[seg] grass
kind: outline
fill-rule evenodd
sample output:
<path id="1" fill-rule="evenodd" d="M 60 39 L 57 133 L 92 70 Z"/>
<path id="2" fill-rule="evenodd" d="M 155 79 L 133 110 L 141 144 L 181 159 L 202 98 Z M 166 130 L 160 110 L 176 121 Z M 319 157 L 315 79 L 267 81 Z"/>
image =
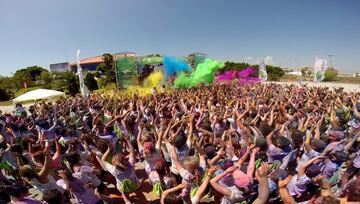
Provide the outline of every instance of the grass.
<path id="1" fill-rule="evenodd" d="M 14 89 L 14 93 L 15 97 L 17 97 L 25 93 L 25 89 L 23 88 L 19 89 L 21 90 L 15 91 Z M 35 90 L 41 88 L 43 88 L 43 86 L 35 86 L 33 87 L 28 87 L 27 92 Z"/>
<path id="2" fill-rule="evenodd" d="M 285 82 L 294 81 L 299 81 L 301 77 L 302 76 L 294 75 L 285 75 L 281 77 L 280 80 L 281 81 Z"/>
<path id="3" fill-rule="evenodd" d="M 337 77 L 337 80 L 335 82 L 341 83 L 352 84 L 360 84 L 360 77 Z"/>
<path id="4" fill-rule="evenodd" d="M 9 101 L 4 101 L 0 102 L 0 106 L 9 106 L 13 105 L 13 103 L 10 99 Z"/>
<path id="5" fill-rule="evenodd" d="M 22 87 L 19 91 L 13 90 L 14 95 L 15 97 L 13 98 L 15 98 L 25 93 L 25 89 L 23 88 Z M 12 106 L 13 104 L 12 100 L 7 100 L 9 101 L 4 101 L 0 102 L 0 106 Z M 44 88 L 41 86 L 35 86 L 33 87 L 29 87 L 27 90 L 27 92 L 41 88 Z M 23 102 L 21 103 L 23 104 L 31 103 L 34 101 L 25 101 Z"/>

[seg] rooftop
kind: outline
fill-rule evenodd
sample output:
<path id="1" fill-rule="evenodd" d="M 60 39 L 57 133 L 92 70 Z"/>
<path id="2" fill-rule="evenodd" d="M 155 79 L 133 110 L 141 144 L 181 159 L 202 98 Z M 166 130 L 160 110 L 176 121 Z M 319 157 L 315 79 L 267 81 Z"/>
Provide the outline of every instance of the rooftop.
<path id="1" fill-rule="evenodd" d="M 80 60 L 80 64 L 90 64 L 99 63 L 103 62 L 103 57 L 104 56 L 101 55 L 97 56 L 86 58 Z M 130 56 L 136 56 L 136 53 L 134 52 L 121 52 L 113 54 L 114 58 L 115 59 L 123 57 L 125 57 L 125 55 Z M 78 63 L 75 62 L 71 63 L 71 66 L 73 66 L 77 64 Z"/>

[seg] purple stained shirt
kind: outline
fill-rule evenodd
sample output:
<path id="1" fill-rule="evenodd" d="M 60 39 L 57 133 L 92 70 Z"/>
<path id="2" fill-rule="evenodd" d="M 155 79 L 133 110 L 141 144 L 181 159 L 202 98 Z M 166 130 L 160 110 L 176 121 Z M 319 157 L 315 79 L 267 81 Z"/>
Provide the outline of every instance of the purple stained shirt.
<path id="1" fill-rule="evenodd" d="M 128 132 L 121 122 L 119 122 L 117 121 L 116 123 L 122 133 L 122 134 L 127 135 L 128 135 Z"/>
<path id="2" fill-rule="evenodd" d="M 337 170 L 338 172 L 339 166 L 337 164 L 330 161 L 331 162 L 327 162 L 329 163 L 325 164 L 323 171 L 323 173 L 322 173 L 325 177 L 326 179 L 330 179 Z"/>
<path id="3" fill-rule="evenodd" d="M 276 147 L 277 146 L 271 145 L 270 145 L 268 149 L 268 158 L 269 162 L 272 162 L 276 160 L 282 161 L 282 160 L 288 153 L 281 149 Z"/>
<path id="4" fill-rule="evenodd" d="M 355 154 L 357 155 L 353 161 L 353 166 L 357 168 L 360 168 L 360 150 Z"/>
<path id="5" fill-rule="evenodd" d="M 303 176 L 298 177 L 298 175 L 293 176 L 293 177 L 290 182 L 287 186 L 288 192 L 289 190 L 290 195 L 295 196 L 300 196 L 306 191 L 307 183 L 308 185 L 311 181 L 311 179 L 304 174 Z"/>

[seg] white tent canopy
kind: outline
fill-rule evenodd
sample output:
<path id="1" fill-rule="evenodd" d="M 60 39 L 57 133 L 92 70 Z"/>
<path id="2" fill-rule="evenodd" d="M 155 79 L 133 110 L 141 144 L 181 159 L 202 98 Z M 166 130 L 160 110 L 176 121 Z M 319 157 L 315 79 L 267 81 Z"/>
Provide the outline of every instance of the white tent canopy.
<path id="1" fill-rule="evenodd" d="M 38 89 L 36 90 L 30 91 L 24 94 L 17 97 L 18 98 L 13 99 L 13 103 L 21 102 L 23 101 L 36 100 L 47 99 L 51 99 L 63 96 L 65 96 L 65 93 L 63 92 L 46 89 Z"/>

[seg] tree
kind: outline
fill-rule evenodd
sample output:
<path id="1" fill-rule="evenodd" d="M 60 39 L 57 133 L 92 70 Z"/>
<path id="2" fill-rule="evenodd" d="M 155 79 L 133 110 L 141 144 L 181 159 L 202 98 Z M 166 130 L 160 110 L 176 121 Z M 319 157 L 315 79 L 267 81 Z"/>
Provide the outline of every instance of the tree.
<path id="1" fill-rule="evenodd" d="M 74 95 L 78 93 L 80 89 L 78 76 L 73 72 L 69 71 L 65 71 L 67 72 L 60 72 L 55 74 L 53 78 L 54 78 L 53 88 L 57 90 L 64 91 L 66 90 L 70 95 Z"/>
<path id="2" fill-rule="evenodd" d="M 9 100 L 14 97 L 14 96 L 13 92 L 9 91 L 11 90 L 3 89 L 1 86 L 0 89 L 0 101 L 5 101 Z"/>
<path id="3" fill-rule="evenodd" d="M 96 69 L 99 73 L 100 71 L 101 77 L 105 79 L 103 79 L 105 83 L 115 83 L 116 81 L 115 68 L 115 64 L 112 55 L 108 53 L 104 53 L 103 56 L 103 62 L 98 65 Z"/>
<path id="4" fill-rule="evenodd" d="M 0 76 L 0 87 L 5 90 L 11 90 L 15 88 L 14 83 L 14 79 L 11 77 L 6 77 Z"/>
<path id="5" fill-rule="evenodd" d="M 330 68 L 326 70 L 324 76 L 324 80 L 322 81 L 334 81 L 336 80 L 338 75 L 338 71 L 337 70 L 333 68 Z"/>
<path id="6" fill-rule="evenodd" d="M 281 76 L 285 75 L 285 73 L 282 68 L 275 66 L 267 65 L 266 68 L 267 73 L 276 75 L 280 77 L 283 77 Z"/>
<path id="7" fill-rule="evenodd" d="M 240 71 L 248 67 L 249 67 L 251 66 L 247 63 L 239 63 L 227 61 L 226 63 L 225 61 L 225 65 L 223 69 L 221 69 L 222 71 L 235 70 Z"/>
<path id="8" fill-rule="evenodd" d="M 84 77 L 84 82 L 87 87 L 90 91 L 96 90 L 98 89 L 98 85 L 96 80 L 93 74 L 91 73 L 87 73 L 85 79 Z"/>
<path id="9" fill-rule="evenodd" d="M 43 71 L 40 76 L 37 77 L 37 81 L 41 81 L 40 82 L 43 86 L 44 84 L 44 88 L 51 88 L 52 78 L 51 74 L 49 73 L 51 72 Z"/>
<path id="10" fill-rule="evenodd" d="M 43 68 L 44 67 L 36 66 L 30 66 L 25 68 L 17 70 L 13 76 L 14 80 L 14 84 L 17 90 L 18 90 L 23 87 L 24 82 L 28 82 L 27 83 L 29 87 L 34 86 L 37 79 L 41 74 L 43 72 L 47 72 L 49 71 Z"/>
<path id="11" fill-rule="evenodd" d="M 304 78 L 306 75 L 306 70 L 303 68 L 301 68 L 301 73 Z"/>

